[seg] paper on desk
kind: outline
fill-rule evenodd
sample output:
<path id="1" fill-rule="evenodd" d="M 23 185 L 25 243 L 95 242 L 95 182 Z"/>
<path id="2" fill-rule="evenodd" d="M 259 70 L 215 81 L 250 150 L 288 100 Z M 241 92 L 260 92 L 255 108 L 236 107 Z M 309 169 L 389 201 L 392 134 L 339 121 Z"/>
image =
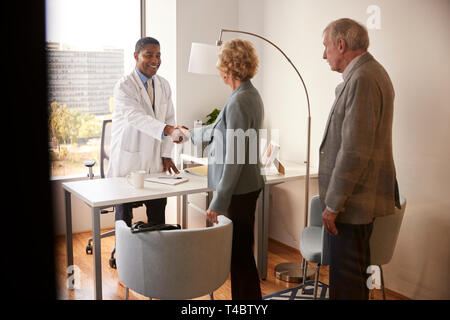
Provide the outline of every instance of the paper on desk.
<path id="1" fill-rule="evenodd" d="M 265 167 L 261 167 L 261 175 L 269 176 L 280 175 L 280 174 L 277 169 L 275 165 L 273 164 L 270 165 Z"/>
<path id="2" fill-rule="evenodd" d="M 150 182 L 165 184 L 168 185 L 176 185 L 189 181 L 189 179 L 184 177 L 181 177 L 181 179 L 169 178 L 151 177 L 147 178 L 144 180 Z"/>

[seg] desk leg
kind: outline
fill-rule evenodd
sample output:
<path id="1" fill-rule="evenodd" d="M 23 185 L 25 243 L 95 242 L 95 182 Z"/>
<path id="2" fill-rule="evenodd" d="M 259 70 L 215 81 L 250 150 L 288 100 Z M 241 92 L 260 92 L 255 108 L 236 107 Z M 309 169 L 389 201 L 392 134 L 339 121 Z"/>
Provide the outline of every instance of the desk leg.
<path id="1" fill-rule="evenodd" d="M 261 271 L 262 269 L 262 274 L 261 278 L 265 281 L 267 274 L 268 252 L 269 223 L 269 207 L 270 191 L 270 186 L 265 184 L 263 190 L 264 197 L 263 198 L 264 203 L 263 207 L 263 211 L 262 240 L 262 251 L 261 255 L 262 259 L 262 264 Z"/>
<path id="2" fill-rule="evenodd" d="M 177 221 L 176 223 L 181 225 L 182 216 L 181 207 L 182 203 L 181 200 L 181 196 L 176 196 L 176 202 L 177 200 L 176 209 L 176 215 Z"/>
<path id="3" fill-rule="evenodd" d="M 66 240 L 66 249 L 67 271 L 67 278 L 68 276 L 67 285 L 68 289 L 74 289 L 74 276 L 73 255 L 73 251 L 72 230 L 72 226 L 71 203 L 71 193 L 64 189 L 65 201 L 65 206 Z"/>
<path id="4" fill-rule="evenodd" d="M 183 225 L 182 224 L 183 214 L 182 209 L 182 205 L 183 205 L 181 196 L 177 196 L 176 198 L 177 203 L 176 207 L 177 213 L 177 224 Z M 183 158 L 181 158 L 180 165 L 180 171 L 184 169 L 184 163 Z"/>
<path id="5" fill-rule="evenodd" d="M 256 213 L 255 244 L 255 258 L 259 274 L 261 279 L 265 280 L 267 276 L 267 261 L 268 241 L 269 203 L 269 186 L 265 184 L 258 199 L 258 209 Z"/>
<path id="6" fill-rule="evenodd" d="M 182 204 L 181 217 L 181 225 L 182 229 L 184 229 L 188 228 L 188 221 L 187 202 L 187 194 L 186 196 L 185 194 L 181 196 L 182 200 L 180 201 L 182 201 L 181 206 Z"/>
<path id="7" fill-rule="evenodd" d="M 100 226 L 100 208 L 92 208 L 92 226 L 93 248 L 93 256 L 94 262 L 93 260 L 94 270 L 94 298 L 97 300 L 102 300 L 102 283 L 101 260 L 101 249 Z"/>

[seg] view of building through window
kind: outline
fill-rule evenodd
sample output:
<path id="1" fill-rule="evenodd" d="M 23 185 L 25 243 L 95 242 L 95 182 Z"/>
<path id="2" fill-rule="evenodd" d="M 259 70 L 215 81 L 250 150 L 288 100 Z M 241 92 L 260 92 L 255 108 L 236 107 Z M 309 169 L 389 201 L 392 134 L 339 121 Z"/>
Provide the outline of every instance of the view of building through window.
<path id="1" fill-rule="evenodd" d="M 94 173 L 99 176 L 100 140 L 103 120 L 110 119 L 114 107 L 112 98 L 114 85 L 124 73 L 130 72 L 134 66 L 134 46 L 140 35 L 140 0 L 46 0 L 46 43 L 48 67 L 49 148 L 51 163 L 51 177 L 83 174 L 87 174 L 88 170 L 84 165 L 84 161 L 95 160 Z"/>

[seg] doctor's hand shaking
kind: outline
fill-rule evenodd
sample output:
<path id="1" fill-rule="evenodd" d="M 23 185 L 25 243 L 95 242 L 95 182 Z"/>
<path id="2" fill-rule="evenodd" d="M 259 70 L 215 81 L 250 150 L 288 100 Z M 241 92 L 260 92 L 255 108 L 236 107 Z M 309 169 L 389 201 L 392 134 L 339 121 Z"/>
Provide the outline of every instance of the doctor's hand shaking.
<path id="1" fill-rule="evenodd" d="M 173 142 L 177 144 L 179 144 L 189 139 L 189 129 L 183 126 L 176 126 L 166 125 L 164 129 L 164 135 L 169 136 L 171 136 Z"/>
<path id="2" fill-rule="evenodd" d="M 189 129 L 183 126 L 176 126 L 166 125 L 164 129 L 164 135 L 169 136 L 172 138 L 173 143 L 179 144 L 189 139 Z M 179 174 L 180 172 L 176 167 L 172 159 L 163 157 L 162 159 L 163 165 L 163 172 L 170 174 Z"/>
<path id="3" fill-rule="evenodd" d="M 183 140 L 183 136 L 180 136 L 179 134 L 179 130 L 176 129 L 178 128 L 170 125 L 166 125 L 164 128 L 164 135 L 169 136 L 171 137 L 173 142 L 177 144 L 181 143 Z"/>

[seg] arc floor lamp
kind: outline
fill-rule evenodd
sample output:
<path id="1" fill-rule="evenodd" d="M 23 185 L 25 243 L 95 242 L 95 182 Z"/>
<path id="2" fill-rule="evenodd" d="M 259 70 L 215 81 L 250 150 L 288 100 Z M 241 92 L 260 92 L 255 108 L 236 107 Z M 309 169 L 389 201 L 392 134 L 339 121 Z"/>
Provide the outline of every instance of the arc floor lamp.
<path id="1" fill-rule="evenodd" d="M 307 88 L 303 79 L 299 71 L 286 54 L 275 44 L 271 41 L 257 34 L 249 32 L 238 30 L 221 29 L 215 46 L 206 44 L 192 43 L 189 67 L 189 72 L 204 74 L 218 74 L 216 67 L 218 49 L 222 44 L 222 36 L 224 32 L 245 34 L 259 38 L 270 44 L 278 50 L 290 64 L 297 74 L 300 80 L 306 95 L 307 105 L 307 131 L 306 156 L 307 158 L 305 162 L 306 168 L 305 186 L 304 227 L 308 226 L 309 192 L 310 168 L 310 149 L 311 127 L 310 102 Z M 276 266 L 275 270 L 277 278 L 291 282 L 301 282 L 303 277 L 303 269 L 307 262 L 303 259 L 302 264 L 296 263 L 283 263 Z"/>

